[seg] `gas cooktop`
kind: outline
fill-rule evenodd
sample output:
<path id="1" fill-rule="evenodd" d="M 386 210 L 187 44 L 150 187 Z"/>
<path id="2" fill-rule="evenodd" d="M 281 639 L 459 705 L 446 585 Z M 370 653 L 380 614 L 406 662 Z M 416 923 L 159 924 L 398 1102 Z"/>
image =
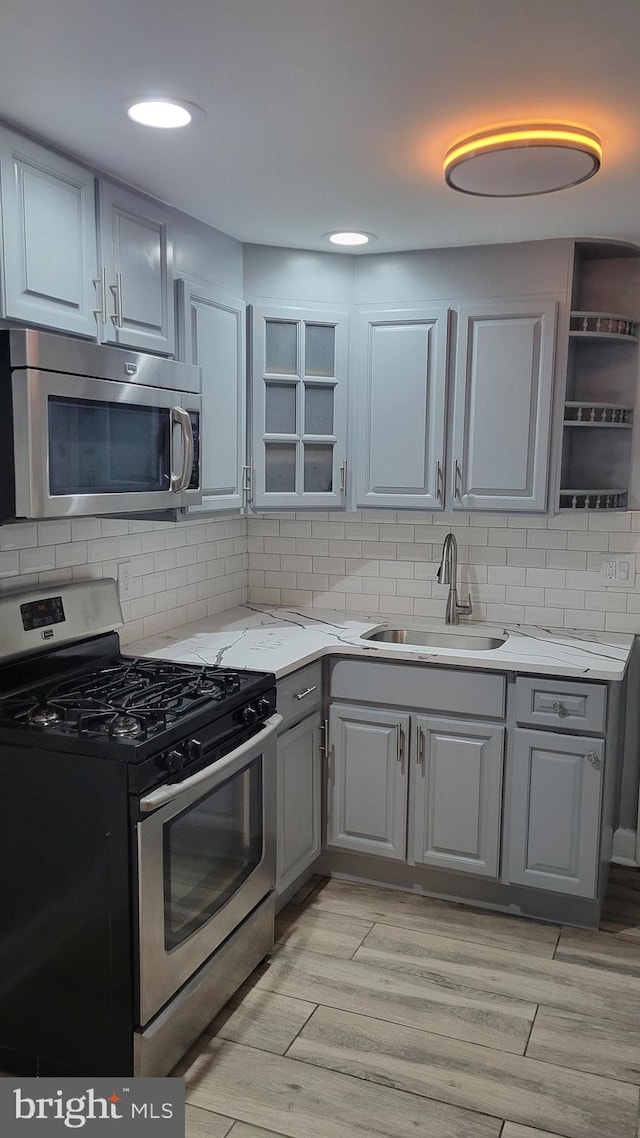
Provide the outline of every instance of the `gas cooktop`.
<path id="1" fill-rule="evenodd" d="M 11 726 L 47 734 L 108 739 L 114 742 L 141 742 L 159 734 L 189 715 L 202 709 L 212 712 L 229 710 L 264 685 L 263 674 L 234 671 L 217 667 L 174 663 L 145 658 L 139 659 L 118 656 L 69 678 L 37 685 L 0 698 L 0 726 Z M 250 726 L 251 713 L 244 708 L 244 724 Z"/>

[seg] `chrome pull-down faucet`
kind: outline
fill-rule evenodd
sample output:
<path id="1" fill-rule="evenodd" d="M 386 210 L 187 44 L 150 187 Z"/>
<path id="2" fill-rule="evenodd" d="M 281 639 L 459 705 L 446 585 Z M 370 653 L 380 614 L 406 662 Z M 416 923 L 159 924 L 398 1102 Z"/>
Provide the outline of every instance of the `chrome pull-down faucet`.
<path id="1" fill-rule="evenodd" d="M 457 542 L 454 534 L 450 532 L 446 536 L 443 544 L 441 562 L 437 574 L 437 578 L 440 583 L 449 585 L 449 592 L 446 605 L 445 622 L 449 624 L 458 624 L 460 615 L 472 615 L 472 606 L 470 594 L 465 603 L 459 603 L 457 589 Z"/>

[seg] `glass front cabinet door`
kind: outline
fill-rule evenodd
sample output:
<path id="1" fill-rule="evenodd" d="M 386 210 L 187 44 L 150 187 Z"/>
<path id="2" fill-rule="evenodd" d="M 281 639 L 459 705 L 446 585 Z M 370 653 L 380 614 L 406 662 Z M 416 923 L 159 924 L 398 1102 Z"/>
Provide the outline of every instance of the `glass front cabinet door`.
<path id="1" fill-rule="evenodd" d="M 254 306 L 251 310 L 252 406 L 252 444 L 254 468 L 253 505 L 257 508 L 305 507 L 332 508 L 346 505 L 346 386 L 348 339 L 346 312 L 305 310 L 289 308 L 263 308 Z"/>

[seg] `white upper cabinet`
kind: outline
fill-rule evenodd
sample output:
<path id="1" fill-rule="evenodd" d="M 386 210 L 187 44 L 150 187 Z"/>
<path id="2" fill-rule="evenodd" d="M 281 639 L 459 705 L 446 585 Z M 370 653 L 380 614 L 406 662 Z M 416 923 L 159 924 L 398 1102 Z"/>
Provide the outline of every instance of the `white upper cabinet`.
<path id="1" fill-rule="evenodd" d="M 102 271 L 102 295 L 101 338 L 106 342 L 140 350 L 172 355 L 175 349 L 173 289 L 173 255 L 168 212 L 159 204 L 104 180 L 99 182 L 99 234 Z"/>
<path id="2" fill-rule="evenodd" d="M 542 511 L 546 510 L 555 347 L 556 303 L 553 299 L 532 297 L 516 301 L 507 300 L 459 307 L 458 316 L 451 472 L 454 508 L 523 511 Z"/>
<path id="3" fill-rule="evenodd" d="M 196 281 L 178 280 L 177 285 L 178 311 L 178 334 L 180 358 L 202 368 L 203 407 L 200 442 L 203 506 L 191 508 L 197 510 L 239 509 L 243 504 L 243 473 L 246 445 L 245 422 L 246 415 L 245 378 L 245 306 L 241 299 L 231 297 L 221 290 Z"/>
<path id="4" fill-rule="evenodd" d="M 95 313 L 97 266 L 94 177 L 92 173 L 47 149 L 0 127 L 0 182 L 2 213 L 2 317 L 43 326 L 95 338 L 97 326 Z"/>
<path id="5" fill-rule="evenodd" d="M 308 507 L 328 509 L 344 505 L 346 500 L 346 386 L 348 343 L 348 322 L 346 312 L 313 311 L 308 309 L 251 307 L 252 358 L 252 447 L 254 467 L 253 504 L 256 508 Z"/>
<path id="6" fill-rule="evenodd" d="M 355 389 L 353 393 L 354 421 L 357 434 L 357 505 L 439 509 L 443 506 L 447 364 L 447 335 L 448 311 L 444 308 L 421 307 L 401 310 L 379 309 L 359 312 L 354 359 Z"/>

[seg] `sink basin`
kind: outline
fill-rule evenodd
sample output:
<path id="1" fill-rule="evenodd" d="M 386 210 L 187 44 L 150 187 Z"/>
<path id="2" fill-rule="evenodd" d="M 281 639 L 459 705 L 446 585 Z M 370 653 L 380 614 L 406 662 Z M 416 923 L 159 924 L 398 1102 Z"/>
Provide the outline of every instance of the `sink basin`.
<path id="1" fill-rule="evenodd" d="M 479 652 L 496 649 L 505 643 L 506 638 L 472 634 L 461 632 L 408 630 L 402 629 L 386 629 L 363 634 L 362 639 L 383 643 L 400 644 L 460 649 Z"/>

